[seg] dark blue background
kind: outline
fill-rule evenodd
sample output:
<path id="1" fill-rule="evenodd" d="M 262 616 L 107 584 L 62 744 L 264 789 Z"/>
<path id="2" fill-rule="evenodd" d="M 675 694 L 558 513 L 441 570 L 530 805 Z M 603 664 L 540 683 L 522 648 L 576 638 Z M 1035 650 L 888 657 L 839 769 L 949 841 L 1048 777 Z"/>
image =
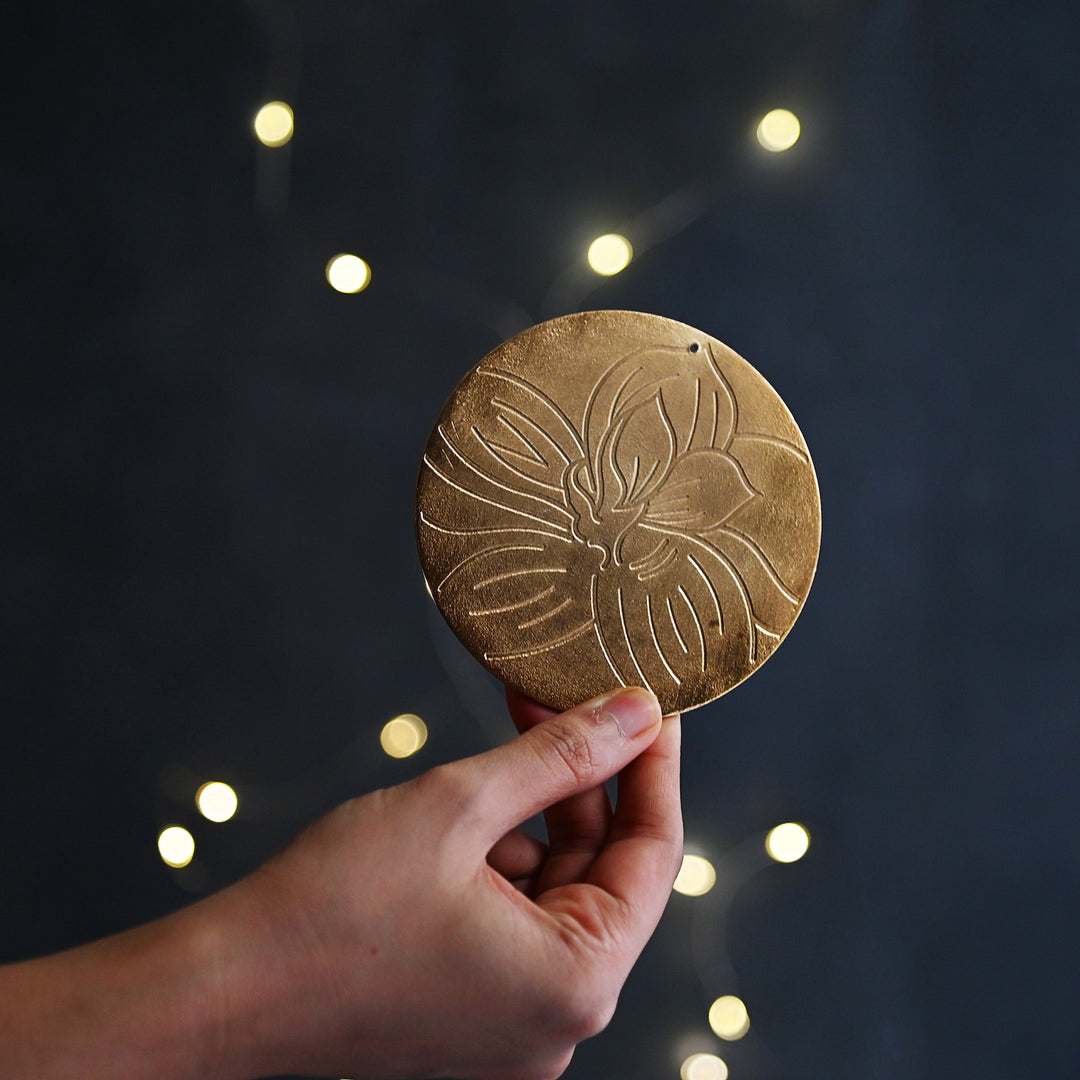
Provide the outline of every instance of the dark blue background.
<path id="1" fill-rule="evenodd" d="M 676 895 L 607 1032 L 580 1049 L 569 1076 L 675 1077 L 685 1051 L 717 1047 L 704 1015 L 717 993 L 739 992 L 751 1010 L 751 1035 L 720 1050 L 734 1078 L 1072 1075 L 1080 1056 L 1075 1004 L 1080 963 L 1076 691 L 1078 84 L 1072 5 L 769 0 L 761 3 L 226 3 L 23 3 L 5 13 L 0 404 L 4 752 L 0 756 L 0 959 L 53 951 L 153 917 L 240 876 L 335 801 L 510 737 L 497 689 L 448 634 L 425 596 L 412 536 L 412 497 L 420 450 L 440 405 L 461 375 L 504 337 L 538 319 L 592 306 L 644 309 L 694 324 L 747 356 L 788 401 L 816 458 L 825 527 L 819 573 L 800 623 L 761 675 L 684 721 L 687 842 L 720 865 L 721 885 L 700 901 Z M 417 758 L 392 763 L 377 750 L 381 723 L 402 710 L 424 715 L 432 738 Z M 630 235 L 639 256 L 625 273 L 603 282 L 580 267 L 587 241 L 614 228 Z M 814 843 L 802 863 L 757 867 L 761 834 L 785 818 L 806 822 Z M 295 106 L 298 132 L 287 150 L 265 151 L 249 135 L 254 109 L 277 96 Z M 789 154 L 765 155 L 751 139 L 757 116 L 777 104 L 800 114 L 804 136 Z M 209 776 L 241 790 L 241 816 L 221 827 L 197 819 L 188 795 Z M 327 288 L 322 266 L 337 250 L 357 251 L 374 267 L 371 288 L 348 298 Z M 170 821 L 189 825 L 199 845 L 196 865 L 173 873 L 158 860 L 154 837 Z"/>

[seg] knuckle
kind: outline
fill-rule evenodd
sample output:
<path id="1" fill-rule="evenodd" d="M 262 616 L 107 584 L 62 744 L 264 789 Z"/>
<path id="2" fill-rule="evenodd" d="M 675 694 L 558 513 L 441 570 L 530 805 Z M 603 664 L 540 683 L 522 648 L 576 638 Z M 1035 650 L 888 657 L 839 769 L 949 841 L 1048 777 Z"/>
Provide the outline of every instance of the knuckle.
<path id="1" fill-rule="evenodd" d="M 582 976 L 578 979 L 563 980 L 558 986 L 552 988 L 548 1011 L 559 1039 L 571 1046 L 598 1034 L 606 1028 L 614 1013 L 618 994 L 611 994 L 606 987 L 596 986 L 594 981 Z"/>
<path id="2" fill-rule="evenodd" d="M 569 724 L 551 723 L 534 729 L 540 743 L 539 752 L 545 759 L 555 763 L 555 767 L 568 773 L 576 785 L 593 779 L 597 769 L 597 765 L 589 739 L 579 728 Z"/>
<path id="3" fill-rule="evenodd" d="M 440 807 L 440 816 L 445 820 L 452 820 L 468 816 L 474 809 L 480 797 L 480 792 L 475 783 L 471 783 L 463 771 L 453 764 L 434 767 L 412 781 L 416 786 L 433 805 Z"/>

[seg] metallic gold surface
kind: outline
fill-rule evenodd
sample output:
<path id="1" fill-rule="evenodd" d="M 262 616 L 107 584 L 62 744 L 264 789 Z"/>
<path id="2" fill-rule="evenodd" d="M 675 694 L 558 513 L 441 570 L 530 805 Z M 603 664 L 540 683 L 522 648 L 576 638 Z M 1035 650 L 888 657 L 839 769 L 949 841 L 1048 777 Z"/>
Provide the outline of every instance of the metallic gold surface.
<path id="1" fill-rule="evenodd" d="M 564 709 L 620 685 L 645 685 L 656 693 L 665 712 L 694 708 L 718 697 L 758 669 L 787 634 L 804 604 L 816 567 L 820 537 L 820 501 L 811 459 L 798 427 L 776 392 L 747 362 L 717 340 L 673 320 L 635 312 L 601 311 L 570 315 L 530 328 L 494 350 L 461 381 L 437 420 L 424 453 L 417 491 L 417 531 L 421 560 L 433 597 L 458 638 L 499 678 L 554 708 Z"/>

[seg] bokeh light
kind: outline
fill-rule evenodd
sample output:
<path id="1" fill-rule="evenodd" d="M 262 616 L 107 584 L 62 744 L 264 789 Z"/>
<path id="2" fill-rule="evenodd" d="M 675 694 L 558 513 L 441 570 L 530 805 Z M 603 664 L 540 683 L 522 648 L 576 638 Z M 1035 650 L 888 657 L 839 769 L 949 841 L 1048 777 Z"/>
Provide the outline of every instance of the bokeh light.
<path id="1" fill-rule="evenodd" d="M 367 287 L 371 279 L 371 270 L 364 260 L 353 254 L 338 254 L 331 258 L 326 265 L 325 272 L 328 283 L 339 292 L 349 294 L 358 293 Z"/>
<path id="2" fill-rule="evenodd" d="M 716 871 L 712 864 L 705 858 L 697 855 L 688 854 L 683 856 L 682 865 L 673 885 L 675 891 L 687 896 L 701 896 L 708 892 L 714 885 L 716 881 Z"/>
<path id="3" fill-rule="evenodd" d="M 195 846 L 194 838 L 188 830 L 180 826 L 168 826 L 160 833 L 158 839 L 158 850 L 163 861 L 168 865 L 175 868 L 181 868 L 187 866 L 194 856 Z"/>
<path id="4" fill-rule="evenodd" d="M 198 810 L 207 819 L 214 822 L 225 822 L 234 816 L 238 807 L 238 798 L 235 791 L 228 784 L 217 781 L 203 783 L 198 790 L 195 799 Z"/>
<path id="5" fill-rule="evenodd" d="M 380 743 L 385 753 L 394 758 L 406 758 L 416 753 L 426 742 L 428 733 L 426 725 L 421 718 L 413 714 L 402 714 L 388 721 L 381 730 Z"/>
<path id="6" fill-rule="evenodd" d="M 809 848 L 810 840 L 809 833 L 802 825 L 792 822 L 779 824 L 769 832 L 765 841 L 766 853 L 777 862 L 792 863 L 803 857 Z"/>
<path id="7" fill-rule="evenodd" d="M 603 235 L 593 240 L 588 249 L 587 260 L 590 267 L 595 273 L 604 276 L 612 276 L 624 270 L 633 258 L 633 249 L 626 237 L 613 233 Z"/>
<path id="8" fill-rule="evenodd" d="M 739 1040 L 748 1032 L 750 1025 L 747 1009 L 741 999 L 733 995 L 725 995 L 715 1000 L 710 1008 L 708 1016 L 709 1025 L 718 1036 L 729 1041 Z"/>
<path id="9" fill-rule="evenodd" d="M 727 1080 L 729 1073 L 726 1063 L 716 1055 L 709 1053 L 694 1053 L 685 1059 L 680 1068 L 680 1074 L 681 1080 Z"/>
<path id="10" fill-rule="evenodd" d="M 801 127 L 799 120 L 791 111 L 782 108 L 770 110 L 758 123 L 756 133 L 758 141 L 762 147 L 771 152 L 780 152 L 790 149 L 800 137 Z"/>
<path id="11" fill-rule="evenodd" d="M 285 102 L 273 101 L 264 105 L 258 110 L 253 123 L 256 136 L 266 146 L 276 148 L 284 145 L 290 141 L 294 132 L 294 118 L 292 109 Z"/>

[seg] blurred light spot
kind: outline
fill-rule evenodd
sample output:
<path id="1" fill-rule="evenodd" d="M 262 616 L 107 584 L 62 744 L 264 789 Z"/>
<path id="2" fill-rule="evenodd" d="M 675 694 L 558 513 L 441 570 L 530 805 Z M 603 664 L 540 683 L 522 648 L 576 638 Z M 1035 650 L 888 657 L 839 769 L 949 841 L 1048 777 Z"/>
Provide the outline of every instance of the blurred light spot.
<path id="1" fill-rule="evenodd" d="M 700 856 L 688 854 L 683 856 L 682 865 L 673 885 L 674 890 L 682 894 L 690 896 L 700 896 L 708 892 L 714 885 L 716 881 L 716 873 L 712 864 L 706 859 Z"/>
<path id="2" fill-rule="evenodd" d="M 772 152 L 785 151 L 795 144 L 800 135 L 801 127 L 798 118 L 787 109 L 773 109 L 760 120 L 756 130 L 757 138 L 762 147 Z"/>
<path id="3" fill-rule="evenodd" d="M 189 831 L 179 826 L 169 826 L 162 831 L 158 838 L 158 850 L 163 861 L 168 865 L 175 868 L 181 868 L 187 866 L 193 858 L 195 847 L 194 839 Z"/>
<path id="4" fill-rule="evenodd" d="M 406 758 L 417 752 L 426 742 L 428 732 L 425 724 L 421 718 L 412 714 L 404 714 L 394 718 L 385 724 L 380 735 L 380 742 L 385 753 L 394 758 Z"/>
<path id="5" fill-rule="evenodd" d="M 292 109 L 284 102 L 274 101 L 261 106 L 254 120 L 254 129 L 257 137 L 265 146 L 277 148 L 289 142 L 294 132 L 294 118 Z"/>
<path id="6" fill-rule="evenodd" d="M 227 784 L 215 781 L 202 784 L 196 794 L 196 805 L 202 815 L 210 821 L 223 822 L 233 817 L 238 807 L 238 799 L 234 790 Z"/>
<path id="7" fill-rule="evenodd" d="M 681 1080 L 727 1080 L 729 1074 L 728 1067 L 722 1059 L 712 1053 L 695 1053 L 686 1058 L 680 1068 Z"/>
<path id="8" fill-rule="evenodd" d="M 740 1039 L 748 1032 L 750 1025 L 747 1009 L 741 999 L 732 995 L 725 995 L 714 1001 L 709 1011 L 708 1018 L 710 1026 L 717 1035 L 726 1040 L 733 1041 Z"/>
<path id="9" fill-rule="evenodd" d="M 348 294 L 357 293 L 366 288 L 371 279 L 371 272 L 367 263 L 356 255 L 348 254 L 339 254 L 329 260 L 325 270 L 327 281 L 337 291 Z"/>
<path id="10" fill-rule="evenodd" d="M 768 856 L 781 863 L 791 863 L 803 857 L 809 848 L 810 838 L 807 830 L 801 825 L 789 822 L 777 826 L 770 831 L 766 837 L 765 846 Z"/>
<path id="11" fill-rule="evenodd" d="M 632 259 L 633 251 L 630 242 L 623 236 L 612 233 L 598 237 L 590 244 L 587 255 L 587 260 L 591 269 L 598 274 L 605 276 L 613 276 L 626 268 Z"/>

